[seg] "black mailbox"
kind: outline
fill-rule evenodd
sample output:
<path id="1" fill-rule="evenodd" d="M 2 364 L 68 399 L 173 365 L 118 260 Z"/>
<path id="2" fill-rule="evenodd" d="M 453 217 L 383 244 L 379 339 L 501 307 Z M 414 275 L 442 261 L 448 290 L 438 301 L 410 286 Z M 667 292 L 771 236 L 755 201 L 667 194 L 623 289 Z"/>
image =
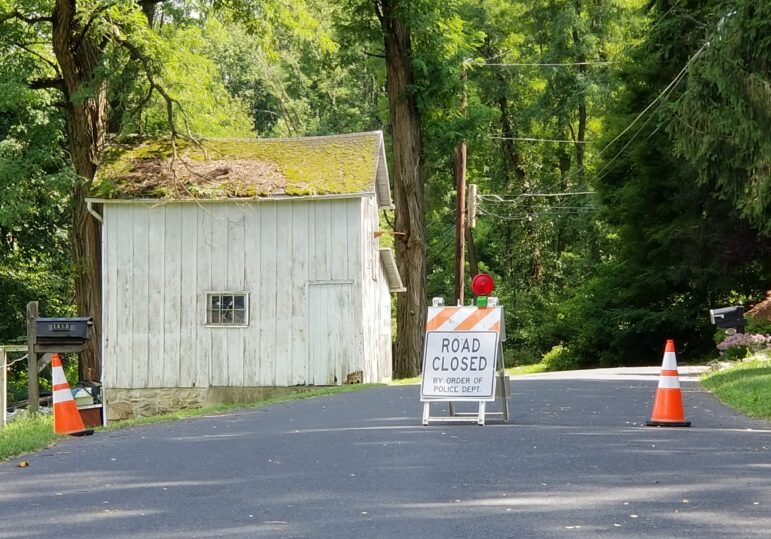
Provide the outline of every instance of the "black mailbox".
<path id="1" fill-rule="evenodd" d="M 724 308 L 710 309 L 710 316 L 711 322 L 719 328 L 736 328 L 738 332 L 743 333 L 745 324 L 745 321 L 743 316 L 744 310 L 744 306 L 733 306 Z"/>
<path id="2" fill-rule="evenodd" d="M 74 318 L 36 318 L 36 324 L 37 342 L 41 344 L 79 344 L 90 339 L 93 320 L 91 317 L 76 317 Z"/>

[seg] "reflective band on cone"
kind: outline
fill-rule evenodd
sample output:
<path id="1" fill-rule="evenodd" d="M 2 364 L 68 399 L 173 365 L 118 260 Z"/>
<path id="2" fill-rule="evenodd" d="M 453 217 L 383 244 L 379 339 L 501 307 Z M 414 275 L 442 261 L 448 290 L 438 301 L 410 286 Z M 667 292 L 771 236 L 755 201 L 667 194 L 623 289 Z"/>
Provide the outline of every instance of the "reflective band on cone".
<path id="1" fill-rule="evenodd" d="M 673 340 L 668 340 L 666 344 L 661 373 L 655 397 L 653 409 L 650 420 L 646 421 L 647 426 L 689 427 L 691 423 L 685 420 L 684 410 L 677 368 L 674 344 Z"/>

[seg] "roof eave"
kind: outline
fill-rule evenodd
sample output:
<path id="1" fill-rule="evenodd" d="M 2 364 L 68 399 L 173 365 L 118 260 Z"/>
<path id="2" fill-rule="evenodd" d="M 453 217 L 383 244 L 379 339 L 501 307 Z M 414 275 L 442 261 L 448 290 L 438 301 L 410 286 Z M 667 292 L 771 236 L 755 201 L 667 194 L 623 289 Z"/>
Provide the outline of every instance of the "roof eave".
<path id="1" fill-rule="evenodd" d="M 375 191 L 376 190 L 378 205 L 380 209 L 393 209 L 394 207 L 391 192 L 384 141 L 382 132 L 378 132 L 378 139 L 376 151 Z"/>

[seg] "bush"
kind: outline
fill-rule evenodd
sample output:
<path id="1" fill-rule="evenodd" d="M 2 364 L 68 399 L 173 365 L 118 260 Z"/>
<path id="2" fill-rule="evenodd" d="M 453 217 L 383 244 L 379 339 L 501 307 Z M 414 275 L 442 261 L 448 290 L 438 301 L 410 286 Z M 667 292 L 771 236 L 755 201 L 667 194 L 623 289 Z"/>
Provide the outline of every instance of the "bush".
<path id="1" fill-rule="evenodd" d="M 546 366 L 547 370 L 553 371 L 578 369 L 582 367 L 582 363 L 581 358 L 568 347 L 562 344 L 554 346 L 543 358 L 543 362 Z"/>
<path id="2" fill-rule="evenodd" d="M 745 317 L 746 329 L 745 327 L 747 333 L 764 334 L 771 334 L 771 321 L 767 320 L 763 320 L 749 315 Z"/>
<path id="3" fill-rule="evenodd" d="M 717 346 L 717 348 L 725 359 L 732 360 L 743 359 L 752 353 L 764 350 L 768 350 L 771 345 L 771 336 L 762 334 L 746 333 L 738 333 L 728 336 L 721 342 Z"/>

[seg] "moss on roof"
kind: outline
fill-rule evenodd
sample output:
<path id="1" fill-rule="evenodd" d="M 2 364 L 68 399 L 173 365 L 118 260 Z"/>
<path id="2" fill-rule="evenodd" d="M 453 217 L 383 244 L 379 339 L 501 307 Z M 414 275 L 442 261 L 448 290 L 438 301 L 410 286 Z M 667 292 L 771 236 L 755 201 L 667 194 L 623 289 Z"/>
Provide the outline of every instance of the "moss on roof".
<path id="1" fill-rule="evenodd" d="M 143 198 L 176 199 L 204 198 L 209 199 L 242 198 L 283 195 L 297 196 L 373 192 L 381 136 L 379 132 L 290 139 L 266 139 L 244 140 L 224 139 L 203 141 L 197 144 L 187 141 L 176 141 L 176 156 L 169 140 L 145 141 L 138 145 L 113 145 L 105 151 L 96 178 L 94 196 L 107 199 L 124 199 Z"/>

